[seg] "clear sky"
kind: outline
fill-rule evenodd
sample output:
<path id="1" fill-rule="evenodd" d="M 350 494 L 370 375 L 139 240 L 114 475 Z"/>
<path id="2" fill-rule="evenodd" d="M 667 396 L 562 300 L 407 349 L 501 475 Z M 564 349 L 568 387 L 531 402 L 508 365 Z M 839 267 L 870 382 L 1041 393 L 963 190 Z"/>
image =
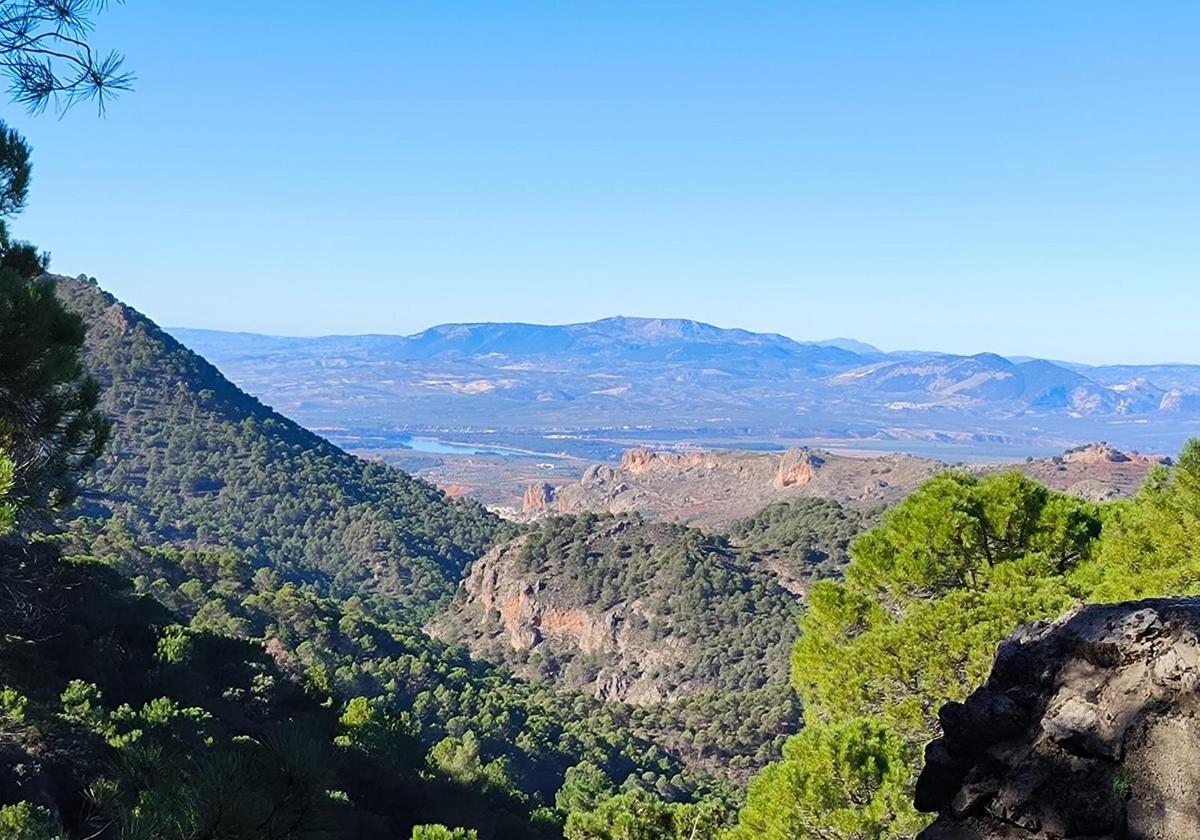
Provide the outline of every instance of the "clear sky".
<path id="1" fill-rule="evenodd" d="M 622 2 L 327 2 L 260 0 L 132 0 L 105 13 L 94 40 L 123 51 L 140 81 L 101 121 L 86 105 L 60 119 L 4 112 L 36 147 L 31 205 L 14 229 L 52 251 L 56 271 L 87 274 L 162 324 L 292 334 L 414 331 L 442 321 L 581 321 L 613 314 L 686 317 L 810 339 L 847 335 L 885 347 L 1031 354 L 1084 361 L 1200 361 L 1200 2 L 1019 1 L 1013 2 Z"/>

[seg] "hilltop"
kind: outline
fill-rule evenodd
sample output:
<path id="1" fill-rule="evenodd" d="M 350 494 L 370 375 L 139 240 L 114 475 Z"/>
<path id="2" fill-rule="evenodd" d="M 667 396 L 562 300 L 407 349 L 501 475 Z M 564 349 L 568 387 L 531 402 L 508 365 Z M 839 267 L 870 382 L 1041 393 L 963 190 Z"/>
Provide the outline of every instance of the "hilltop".
<path id="1" fill-rule="evenodd" d="M 637 516 L 585 516 L 548 519 L 537 529 L 495 549 L 474 563 L 450 612 L 433 626 L 437 634 L 468 643 L 482 657 L 508 663 L 526 676 L 548 679 L 558 685 L 588 691 L 598 696 L 649 705 L 711 690 L 744 691 L 785 683 L 787 652 L 794 639 L 796 601 L 769 573 L 742 556 L 727 541 L 676 525 L 646 522 Z"/>
<path id="2" fill-rule="evenodd" d="M 596 464 L 586 468 L 577 480 L 561 483 L 537 482 L 529 486 L 516 519 L 534 520 L 549 515 L 587 512 L 638 513 L 653 518 L 720 530 L 771 505 L 803 499 L 827 499 L 868 512 L 894 505 L 930 478 L 953 467 L 943 461 L 900 454 L 852 456 L 819 449 L 795 449 L 780 453 L 733 451 L 666 451 L 641 448 L 625 451 L 618 466 Z M 1050 487 L 1085 499 L 1100 500 L 1133 496 L 1153 467 L 1171 462 L 1165 457 L 1122 452 L 1105 443 L 1072 448 L 1061 455 L 1009 464 L 957 467 L 978 475 L 1015 470 Z"/>
<path id="3" fill-rule="evenodd" d="M 525 678 L 556 688 L 583 691 L 599 699 L 635 704 L 628 717 L 631 731 L 683 756 L 690 764 L 739 782 L 777 754 L 783 739 L 798 727 L 801 711 L 787 683 L 789 647 L 795 639 L 801 600 L 815 580 L 838 576 L 849 561 L 849 543 L 872 521 L 829 500 L 802 499 L 780 503 L 733 525 L 728 535 L 709 534 L 677 524 L 651 522 L 636 514 L 554 516 L 476 560 L 453 602 L 427 628 L 437 637 L 466 646 L 477 658 L 503 663 Z"/>

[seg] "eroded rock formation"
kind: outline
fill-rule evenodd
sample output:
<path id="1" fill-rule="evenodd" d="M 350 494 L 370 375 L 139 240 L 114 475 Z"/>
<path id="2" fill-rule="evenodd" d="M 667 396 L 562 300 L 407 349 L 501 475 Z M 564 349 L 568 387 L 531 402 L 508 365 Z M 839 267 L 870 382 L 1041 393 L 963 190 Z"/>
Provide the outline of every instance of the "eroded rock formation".
<path id="1" fill-rule="evenodd" d="M 587 468 L 577 482 L 556 484 L 550 500 L 539 481 L 524 495 L 521 516 L 532 520 L 549 514 L 590 512 L 637 513 L 656 519 L 682 522 L 708 529 L 721 530 L 773 503 L 808 497 L 825 498 L 870 510 L 895 504 L 930 478 L 952 465 L 904 454 L 848 454 L 798 447 L 781 453 L 745 451 L 677 452 L 638 448 L 625 451 L 619 466 L 595 465 Z M 1170 463 L 1167 457 L 1122 452 L 1103 443 L 1072 449 L 1062 455 L 1014 464 L 957 467 L 979 476 L 1013 469 L 1054 489 L 1094 501 L 1133 496 L 1154 466 Z"/>
<path id="2" fill-rule="evenodd" d="M 928 746 L 925 768 L 917 784 L 917 807 L 940 815 L 919 840 L 1047 840 L 1062 838 L 1177 840 L 1200 836 L 1200 599 L 1163 599 L 1116 605 L 1088 606 L 1057 622 L 1024 627 L 1001 647 L 988 682 L 962 704 L 948 703 L 939 714 L 945 735 Z"/>
<path id="3" fill-rule="evenodd" d="M 529 485 L 523 499 L 523 512 L 528 513 L 545 513 L 553 511 L 556 496 L 554 486 L 544 482 L 540 482 Z"/>
<path id="4" fill-rule="evenodd" d="M 547 509 L 540 508 L 538 499 L 526 497 L 522 512 L 529 519 L 551 513 L 603 512 L 620 513 L 636 512 L 651 518 L 683 522 L 711 529 L 721 529 L 778 501 L 809 497 L 826 498 L 871 509 L 894 503 L 948 465 L 907 455 L 848 456 L 820 450 L 794 449 L 782 453 L 745 451 L 675 452 L 641 448 L 625 451 L 619 467 L 598 464 L 587 469 L 578 482 L 555 486 L 554 504 Z"/>
<path id="5" fill-rule="evenodd" d="M 813 480 L 826 461 L 808 449 L 793 449 L 788 451 L 781 457 L 778 471 L 775 478 L 774 485 L 780 489 L 805 486 Z"/>

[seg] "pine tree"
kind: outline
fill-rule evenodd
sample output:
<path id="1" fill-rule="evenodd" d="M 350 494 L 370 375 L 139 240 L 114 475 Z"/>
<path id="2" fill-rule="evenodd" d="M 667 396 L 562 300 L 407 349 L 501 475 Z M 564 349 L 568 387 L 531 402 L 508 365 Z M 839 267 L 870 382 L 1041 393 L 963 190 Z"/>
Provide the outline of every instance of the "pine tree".
<path id="1" fill-rule="evenodd" d="M 6 220 L 24 208 L 30 179 L 30 149 L 18 133 L 0 123 L 0 445 L 13 463 L 10 499 L 22 521 L 34 521 L 63 508 L 73 497 L 77 478 L 93 464 L 107 441 L 109 425 L 97 409 L 99 385 L 84 372 L 80 354 L 86 333 L 82 321 L 62 308 L 54 293 L 52 279 L 44 274 L 49 260 L 30 244 L 11 239 Z"/>

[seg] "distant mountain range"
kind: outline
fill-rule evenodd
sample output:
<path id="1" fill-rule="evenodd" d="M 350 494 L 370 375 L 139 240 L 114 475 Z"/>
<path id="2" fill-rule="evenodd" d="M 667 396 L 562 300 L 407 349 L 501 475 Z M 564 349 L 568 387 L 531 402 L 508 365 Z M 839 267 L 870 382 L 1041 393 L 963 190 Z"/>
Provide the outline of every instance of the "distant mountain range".
<path id="1" fill-rule="evenodd" d="M 427 430 L 471 436 L 486 431 L 497 444 L 513 436 L 555 434 L 557 440 L 615 439 L 759 446 L 808 439 L 853 441 L 888 448 L 989 446 L 1002 454 L 1043 452 L 1097 439 L 1169 452 L 1200 429 L 1200 365 L 1094 366 L 985 353 L 968 356 L 920 351 L 889 353 L 848 338 L 801 342 L 781 335 L 720 328 L 692 320 L 613 317 L 589 323 L 554 326 L 508 323 L 446 324 L 409 336 L 371 335 L 294 338 L 179 328 L 170 332 L 266 403 L 312 427 L 354 437 Z"/>

